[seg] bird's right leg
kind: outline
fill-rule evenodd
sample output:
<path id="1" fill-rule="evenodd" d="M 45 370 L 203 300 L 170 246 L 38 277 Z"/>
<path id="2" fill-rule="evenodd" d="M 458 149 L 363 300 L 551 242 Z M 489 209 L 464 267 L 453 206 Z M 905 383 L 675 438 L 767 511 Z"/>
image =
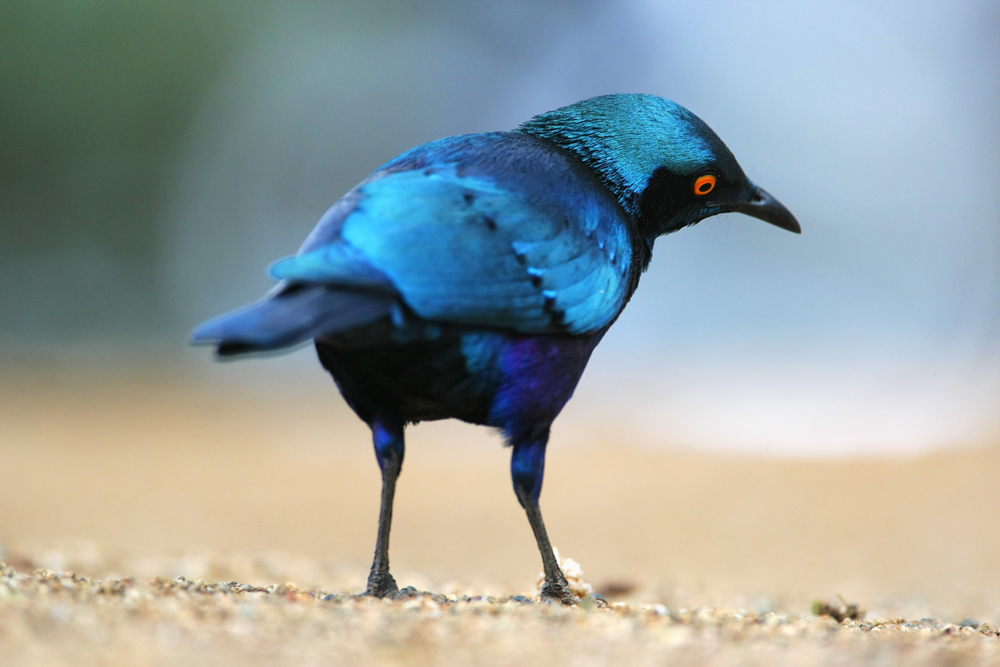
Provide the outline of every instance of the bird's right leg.
<path id="1" fill-rule="evenodd" d="M 371 424 L 376 455 L 382 474 L 382 489 L 378 533 L 374 558 L 364 595 L 382 598 L 396 595 L 399 589 L 389 570 L 388 552 L 393 503 L 396 482 L 400 472 L 404 456 L 404 425 L 402 420 L 377 417 Z"/>
<path id="2" fill-rule="evenodd" d="M 543 437 L 514 443 L 511 461 L 511 472 L 515 493 L 526 513 L 537 543 L 542 560 L 544 576 L 544 582 L 541 589 L 541 598 L 558 600 L 567 605 L 577 604 L 579 600 L 573 593 L 556 559 L 543 522 L 539 505 L 539 499 L 544 472 L 545 451 L 548 433 Z"/>

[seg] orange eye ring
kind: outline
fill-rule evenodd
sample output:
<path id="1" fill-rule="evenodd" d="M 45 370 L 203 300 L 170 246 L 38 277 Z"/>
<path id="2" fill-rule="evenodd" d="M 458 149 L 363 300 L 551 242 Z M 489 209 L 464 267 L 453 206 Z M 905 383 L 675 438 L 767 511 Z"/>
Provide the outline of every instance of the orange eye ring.
<path id="1" fill-rule="evenodd" d="M 694 185 L 694 191 L 696 195 L 702 196 L 711 192 L 715 187 L 717 180 L 715 176 L 710 174 L 706 174 L 697 178 Z"/>

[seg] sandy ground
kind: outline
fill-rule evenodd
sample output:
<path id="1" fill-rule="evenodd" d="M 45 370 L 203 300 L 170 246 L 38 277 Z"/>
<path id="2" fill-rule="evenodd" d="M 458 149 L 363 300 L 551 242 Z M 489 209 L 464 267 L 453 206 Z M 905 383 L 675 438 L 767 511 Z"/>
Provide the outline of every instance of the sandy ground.
<path id="1" fill-rule="evenodd" d="M 193 382 L 178 375 L 23 373 L 0 377 L 0 560 L 8 564 L 0 579 L 0 664 L 603 664 L 607 662 L 705 664 L 1000 664 L 996 633 L 1000 618 L 1000 447 L 994 443 L 907 459 L 814 461 L 744 458 L 652 449 L 556 423 L 541 505 L 555 546 L 582 565 L 583 577 L 614 604 L 566 609 L 504 601 L 517 594 L 532 595 L 540 565 L 529 527 L 509 485 L 507 452 L 489 431 L 455 423 L 423 425 L 408 432 L 408 449 L 397 497 L 391 555 L 398 582 L 442 595 L 385 603 L 346 597 L 363 589 L 374 541 L 380 480 L 365 430 L 330 389 L 284 394 Z M 837 601 L 839 595 L 866 611 L 862 621 L 840 623 L 810 614 L 814 599 Z"/>

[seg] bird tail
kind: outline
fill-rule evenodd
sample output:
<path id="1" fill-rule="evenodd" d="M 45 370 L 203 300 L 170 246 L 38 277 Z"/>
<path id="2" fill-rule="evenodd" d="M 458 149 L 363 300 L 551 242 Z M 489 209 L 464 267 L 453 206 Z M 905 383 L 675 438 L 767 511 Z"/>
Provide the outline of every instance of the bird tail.
<path id="1" fill-rule="evenodd" d="M 208 321 L 196 329 L 191 338 L 192 344 L 215 344 L 218 356 L 230 356 L 247 353 L 272 351 L 294 346 L 313 338 L 331 334 L 372 323 L 391 314 L 395 299 L 389 295 L 339 289 L 325 285 L 300 284 L 291 285 L 277 291 L 259 301 Z"/>

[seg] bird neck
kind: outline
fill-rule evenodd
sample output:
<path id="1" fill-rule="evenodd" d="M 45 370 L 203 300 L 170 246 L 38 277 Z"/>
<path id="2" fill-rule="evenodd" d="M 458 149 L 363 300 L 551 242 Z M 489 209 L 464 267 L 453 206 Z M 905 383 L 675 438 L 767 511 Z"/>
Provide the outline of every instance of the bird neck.
<path id="1" fill-rule="evenodd" d="M 514 132 L 530 135 L 552 143 L 574 155 L 593 171 L 617 200 L 626 214 L 630 234 L 633 239 L 636 264 L 641 273 L 648 267 L 656 234 L 646 229 L 641 216 L 641 192 L 646 183 L 639 173 L 631 173 L 610 157 L 614 152 L 606 134 L 598 131 L 588 123 L 578 118 L 567 119 L 564 115 L 565 109 L 560 109 L 534 118 L 522 124 Z"/>
<path id="2" fill-rule="evenodd" d="M 609 145 L 607 136 L 577 119 L 577 122 L 568 122 L 557 113 L 564 110 L 557 110 L 534 118 L 524 123 L 513 131 L 547 140 L 572 153 L 594 172 L 619 202 L 623 209 L 634 218 L 639 216 L 642 185 L 636 175 L 629 173 L 610 157 L 613 153 L 613 147 Z"/>

